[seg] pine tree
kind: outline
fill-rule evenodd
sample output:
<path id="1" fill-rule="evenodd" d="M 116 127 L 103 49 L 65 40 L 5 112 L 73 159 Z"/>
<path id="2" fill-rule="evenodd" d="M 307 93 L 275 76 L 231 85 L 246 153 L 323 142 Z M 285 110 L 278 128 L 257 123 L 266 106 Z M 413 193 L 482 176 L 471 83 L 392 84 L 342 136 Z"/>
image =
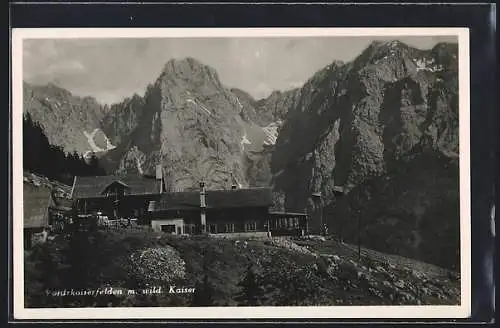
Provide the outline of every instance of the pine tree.
<path id="1" fill-rule="evenodd" d="M 43 128 L 38 122 L 34 121 L 29 113 L 25 113 L 23 117 L 23 169 L 35 173 L 37 173 L 62 182 L 71 184 L 74 176 L 97 175 L 106 175 L 105 171 L 100 165 L 97 156 L 94 156 L 88 165 L 82 156 L 76 152 L 66 154 L 61 146 L 54 145 L 50 144 L 48 137 L 46 136 Z"/>
<path id="2" fill-rule="evenodd" d="M 199 307 L 210 306 L 214 304 L 213 294 L 214 290 L 212 285 L 209 281 L 207 272 L 205 273 L 203 281 L 196 283 L 195 287 L 195 291 L 192 302 L 191 306 Z"/>
<path id="3" fill-rule="evenodd" d="M 242 280 L 238 285 L 242 290 L 237 296 L 235 300 L 241 305 L 248 306 L 255 306 L 260 304 L 264 299 L 264 289 L 259 285 L 258 278 L 256 274 L 251 265 L 249 265 L 245 276 Z"/>
<path id="4" fill-rule="evenodd" d="M 208 278 L 209 268 L 210 251 L 208 248 L 203 250 L 203 268 L 204 276 L 203 281 L 196 283 L 195 288 L 195 292 L 193 296 L 192 302 L 192 306 L 200 307 L 205 306 L 210 306 L 214 304 L 214 298 L 213 300 L 214 293 L 214 289 Z"/>

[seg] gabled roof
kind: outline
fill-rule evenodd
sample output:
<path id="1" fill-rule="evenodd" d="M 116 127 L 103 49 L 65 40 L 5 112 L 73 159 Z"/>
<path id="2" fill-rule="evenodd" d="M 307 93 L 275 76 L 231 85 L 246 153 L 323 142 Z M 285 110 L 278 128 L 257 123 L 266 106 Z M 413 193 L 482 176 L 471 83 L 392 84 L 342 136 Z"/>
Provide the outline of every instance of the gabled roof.
<path id="1" fill-rule="evenodd" d="M 270 216 L 287 218 L 290 217 L 306 217 L 309 215 L 306 213 L 288 212 L 285 212 L 274 211 L 270 212 L 269 213 Z"/>
<path id="2" fill-rule="evenodd" d="M 272 192 L 270 188 L 256 188 L 252 189 L 218 190 L 210 190 L 206 192 L 206 206 L 208 209 L 213 208 L 225 208 L 248 207 L 270 207 L 273 203 L 272 196 Z M 193 192 L 180 192 L 166 193 L 162 194 L 157 209 L 158 211 L 171 210 L 197 210 L 200 206 L 200 193 L 195 191 Z"/>
<path id="3" fill-rule="evenodd" d="M 53 190 L 51 194 L 49 206 L 52 209 L 60 211 L 71 211 L 72 209 L 72 201 L 73 200 L 59 197 L 58 198 L 55 194 Z"/>
<path id="4" fill-rule="evenodd" d="M 105 188 L 114 182 L 121 182 L 129 187 L 128 195 L 136 195 L 153 194 L 158 193 L 158 189 L 159 187 L 155 179 L 148 178 L 141 176 L 117 176 L 110 175 L 106 176 L 97 176 L 81 177 L 79 176 L 75 177 L 72 190 L 71 198 L 75 199 L 104 197 L 102 194 Z"/>
<path id="5" fill-rule="evenodd" d="M 104 187 L 105 188 L 101 191 L 101 195 L 105 194 L 106 192 L 114 187 L 122 188 L 125 189 L 130 190 L 130 186 L 125 183 L 124 182 L 119 180 L 115 180 L 108 185 Z"/>
<path id="6" fill-rule="evenodd" d="M 207 207 L 221 208 L 240 207 L 246 207 L 269 206 L 273 205 L 272 192 L 271 188 L 255 188 L 253 189 L 218 190 L 210 191 L 209 190 L 206 197 Z"/>

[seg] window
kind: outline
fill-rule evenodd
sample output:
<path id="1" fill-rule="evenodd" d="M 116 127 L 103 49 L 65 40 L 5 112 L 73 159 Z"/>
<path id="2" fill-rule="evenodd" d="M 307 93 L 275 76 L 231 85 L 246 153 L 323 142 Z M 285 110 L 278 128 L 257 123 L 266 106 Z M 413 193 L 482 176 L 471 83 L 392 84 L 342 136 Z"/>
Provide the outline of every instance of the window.
<path id="1" fill-rule="evenodd" d="M 176 229 L 176 226 L 174 225 L 161 225 L 161 230 L 162 232 L 171 233 L 175 233 Z"/>
<path id="2" fill-rule="evenodd" d="M 187 224 L 185 225 L 184 226 L 184 233 L 187 234 L 196 234 L 196 225 L 192 224 Z"/>
<path id="3" fill-rule="evenodd" d="M 230 224 L 225 224 L 224 231 L 226 233 L 233 233 L 234 231 L 234 224 L 232 223 L 228 223 Z"/>
<path id="4" fill-rule="evenodd" d="M 250 221 L 245 224 L 245 230 L 248 231 L 256 231 L 257 229 L 257 225 L 255 221 Z"/>

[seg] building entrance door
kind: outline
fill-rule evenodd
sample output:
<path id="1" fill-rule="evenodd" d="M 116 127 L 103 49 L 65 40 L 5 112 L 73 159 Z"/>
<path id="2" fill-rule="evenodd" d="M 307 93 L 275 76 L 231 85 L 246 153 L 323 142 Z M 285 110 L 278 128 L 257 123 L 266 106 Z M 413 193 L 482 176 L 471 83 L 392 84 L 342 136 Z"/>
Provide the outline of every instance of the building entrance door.
<path id="1" fill-rule="evenodd" d="M 176 229 L 176 226 L 174 225 L 161 225 L 161 230 L 162 232 L 171 233 L 175 233 Z"/>

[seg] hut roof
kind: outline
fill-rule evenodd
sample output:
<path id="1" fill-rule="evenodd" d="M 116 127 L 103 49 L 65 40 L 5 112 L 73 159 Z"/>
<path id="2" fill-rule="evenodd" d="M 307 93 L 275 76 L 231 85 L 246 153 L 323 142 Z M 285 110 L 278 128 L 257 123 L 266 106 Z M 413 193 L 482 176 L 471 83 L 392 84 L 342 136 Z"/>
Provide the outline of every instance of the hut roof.
<path id="1" fill-rule="evenodd" d="M 208 190 L 206 193 L 206 206 L 208 209 L 213 208 L 225 208 L 248 207 L 267 207 L 273 204 L 271 188 L 254 188 L 252 189 L 215 190 Z M 166 193 L 162 194 L 156 211 L 169 210 L 191 210 L 200 208 L 200 192 L 192 192 L 180 192 Z"/>
<path id="2" fill-rule="evenodd" d="M 56 196 L 54 191 L 52 191 L 49 206 L 52 210 L 53 209 L 60 211 L 71 211 L 72 209 L 72 200 L 70 199 L 58 197 Z"/>
<path id="3" fill-rule="evenodd" d="M 105 194 L 108 190 L 110 190 L 114 188 L 120 188 L 130 190 L 130 186 L 125 183 L 124 182 L 119 180 L 115 180 L 105 187 L 101 192 L 101 194 Z"/>
<path id="4" fill-rule="evenodd" d="M 306 217 L 309 215 L 306 213 L 288 212 L 282 212 L 274 211 L 269 213 L 270 216 L 279 217 L 284 217 L 282 218 L 289 217 Z"/>
<path id="5" fill-rule="evenodd" d="M 45 227 L 48 223 L 48 208 L 51 202 L 50 191 L 48 188 L 30 186 L 24 183 L 23 194 L 23 212 L 24 228 L 41 228 Z"/>
<path id="6" fill-rule="evenodd" d="M 153 194 L 158 193 L 158 189 L 157 180 L 138 175 L 121 177 L 119 176 L 107 175 L 109 176 L 95 176 L 83 177 L 77 176 L 74 180 L 71 196 L 74 199 L 103 197 L 102 192 L 110 185 L 116 181 L 129 187 L 128 190 L 128 194 L 133 195 Z"/>

